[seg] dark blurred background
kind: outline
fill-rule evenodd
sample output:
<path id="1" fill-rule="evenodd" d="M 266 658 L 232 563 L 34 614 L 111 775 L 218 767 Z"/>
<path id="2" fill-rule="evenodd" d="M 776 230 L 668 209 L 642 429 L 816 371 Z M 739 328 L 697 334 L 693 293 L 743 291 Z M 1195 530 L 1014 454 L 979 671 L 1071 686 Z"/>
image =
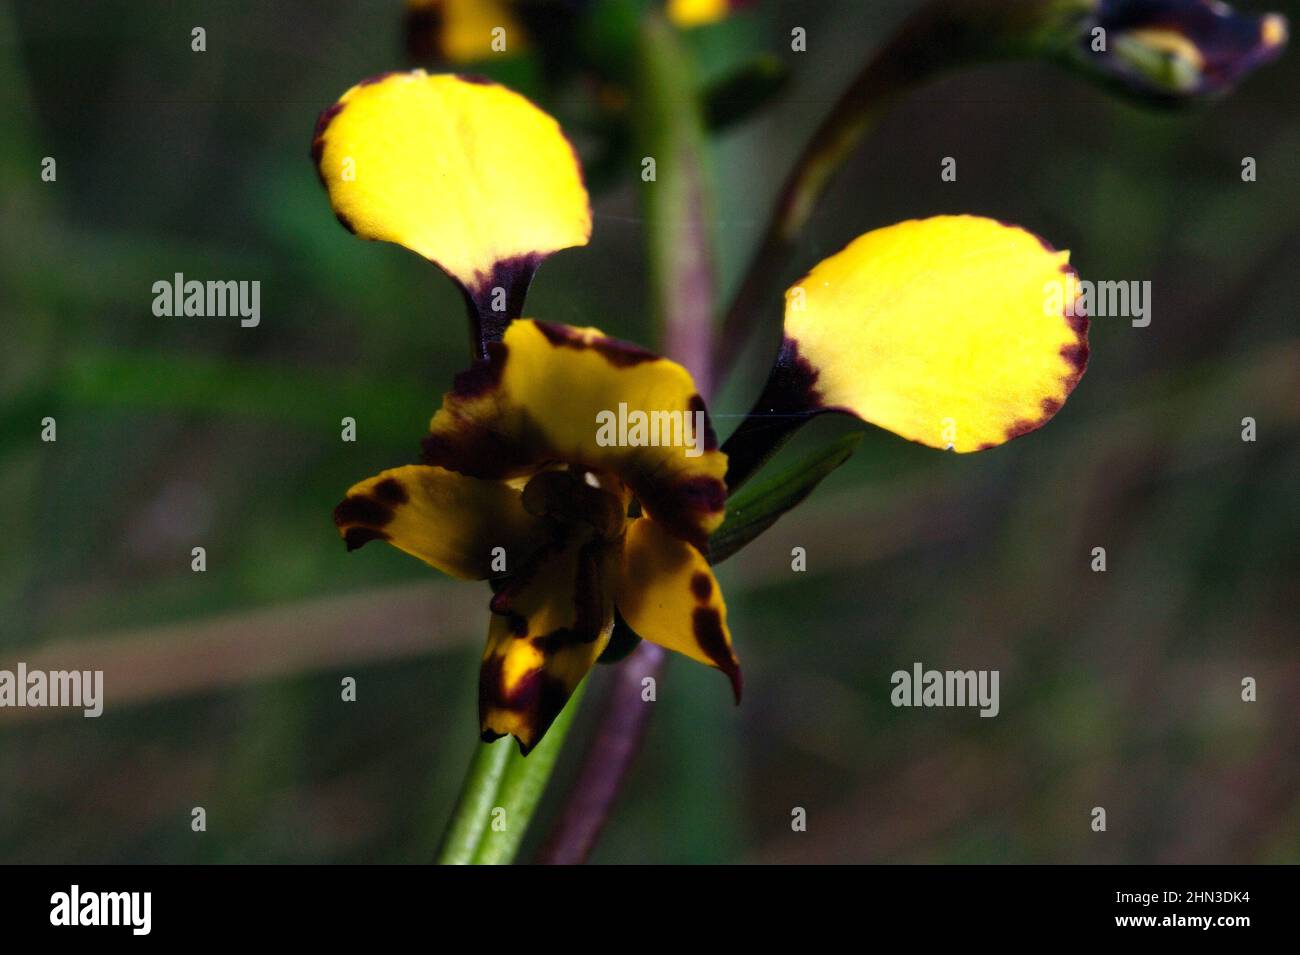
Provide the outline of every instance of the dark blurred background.
<path id="1" fill-rule="evenodd" d="M 1295 862 L 1300 855 L 1300 658 L 1296 644 L 1300 349 L 1296 325 L 1300 62 L 1292 50 L 1225 101 L 1195 112 L 1153 112 L 1120 102 L 1077 76 L 1031 62 L 969 71 L 925 88 L 888 115 L 833 183 L 790 264 L 790 280 L 864 231 L 910 217 L 966 211 L 1021 223 L 1069 250 L 1083 278 L 1153 281 L 1153 322 L 1094 321 L 1088 375 L 1050 427 L 987 454 L 943 455 L 876 430 L 805 505 L 719 570 L 748 686 L 738 709 L 717 673 L 672 659 L 642 754 L 595 859 L 602 861 Z M 361 77 L 403 66 L 400 3 L 28 3 L 0 4 L 0 283 L 6 348 L 0 362 L 0 485 L 5 503 L 0 566 L 0 667 L 104 668 L 107 703 L 99 720 L 71 711 L 0 711 L 0 861 L 429 861 L 476 740 L 476 670 L 487 623 L 487 587 L 453 583 L 388 547 L 345 554 L 330 513 L 351 482 L 413 459 L 431 412 L 468 353 L 460 298 L 442 273 L 397 246 L 359 242 L 337 225 L 307 156 L 314 116 Z M 772 110 L 711 140 L 723 281 L 735 284 L 789 163 L 844 84 L 916 2 L 836 2 L 768 4 L 683 37 L 705 79 L 766 50 L 790 67 L 791 85 Z M 592 246 L 554 255 L 535 281 L 527 312 L 653 344 L 635 160 L 596 193 Z M 916 661 L 935 668 L 1001 670 L 1001 713 L 891 707 L 889 674 Z M 262 282 L 261 323 L 153 316 L 151 284 L 175 274 Z M 777 340 L 779 294 L 763 333 L 712 406 L 721 429 L 747 408 Z M 548 89 L 526 62 L 498 68 L 574 130 L 587 109 L 581 83 Z M 543 833 L 597 714 L 591 692 L 528 846 Z M 789 461 L 851 428 L 826 418 L 783 452 Z M 808 53 L 789 52 L 792 25 L 807 27 Z M 808 572 L 790 572 L 791 547 L 807 548 Z M 958 181 L 940 181 L 941 157 L 958 158 Z M 358 420 L 358 441 L 340 441 L 341 417 Z M 1242 157 L 1257 158 L 1258 182 L 1241 182 Z M 191 547 L 207 548 L 207 572 L 191 572 Z M 40 442 L 43 417 L 57 419 L 57 443 Z M 207 52 L 190 52 L 192 27 L 206 28 Z M 1106 807 L 1108 831 L 1090 830 L 1092 807 Z M 190 831 L 193 806 L 207 809 L 207 832 Z M 344 676 L 357 678 L 357 702 L 340 701 Z M 807 809 L 808 832 L 791 831 L 792 808 Z M 1245 676 L 1258 681 L 1258 703 L 1240 700 Z M 44 156 L 57 159 L 57 182 L 40 181 Z M 1089 569 L 1096 546 L 1107 548 L 1107 572 Z M 1242 442 L 1245 416 L 1257 420 L 1258 440 Z"/>

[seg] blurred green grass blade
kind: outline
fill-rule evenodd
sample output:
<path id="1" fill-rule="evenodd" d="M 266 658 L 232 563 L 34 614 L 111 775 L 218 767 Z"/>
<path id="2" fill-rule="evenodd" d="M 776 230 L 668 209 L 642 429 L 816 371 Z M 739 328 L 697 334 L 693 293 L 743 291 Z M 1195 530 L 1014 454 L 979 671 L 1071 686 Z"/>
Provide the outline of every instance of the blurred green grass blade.
<path id="1" fill-rule="evenodd" d="M 849 458 L 862 438 L 862 432 L 854 432 L 843 436 L 798 463 L 771 477 L 748 484 L 729 499 L 724 524 L 710 537 L 710 562 L 717 564 L 731 556 L 775 523 L 779 517 L 803 501 L 820 482 Z"/>
<path id="2" fill-rule="evenodd" d="M 250 363 L 159 353 L 86 350 L 74 355 L 63 368 L 54 392 L 60 400 L 75 404 L 217 414 L 280 422 L 308 428 L 337 428 L 341 416 L 352 416 L 373 437 L 392 442 L 410 442 L 434 409 L 437 397 L 417 387 L 351 374 L 342 376 L 334 372 L 262 367 Z"/>
<path id="3" fill-rule="evenodd" d="M 635 121 L 645 161 L 654 161 L 654 175 L 638 184 L 644 217 L 652 313 L 661 325 L 664 354 L 685 365 L 694 375 L 700 393 L 710 393 L 709 369 L 716 282 L 714 272 L 712 222 L 714 200 L 707 156 L 707 140 L 690 59 L 676 32 L 658 15 L 650 15 L 643 24 L 638 52 L 638 78 Z"/>

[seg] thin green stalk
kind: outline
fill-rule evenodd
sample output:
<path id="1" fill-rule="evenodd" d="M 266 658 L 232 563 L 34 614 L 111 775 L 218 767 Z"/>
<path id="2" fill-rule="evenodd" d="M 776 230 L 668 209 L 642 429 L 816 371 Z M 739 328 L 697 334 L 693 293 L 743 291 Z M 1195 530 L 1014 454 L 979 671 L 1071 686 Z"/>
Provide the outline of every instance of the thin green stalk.
<path id="1" fill-rule="evenodd" d="M 476 747 L 455 808 L 449 823 L 436 861 L 441 864 L 470 864 L 490 821 L 491 814 L 509 759 L 517 750 L 513 739 L 506 737 L 489 744 L 483 743 Z"/>
<path id="2" fill-rule="evenodd" d="M 512 862 L 550 777 L 586 687 L 584 679 L 538 746 L 527 757 L 521 756 L 514 739 L 506 737 L 489 744 L 480 744 L 476 749 L 436 860 L 440 864 L 506 864 Z"/>
<path id="3" fill-rule="evenodd" d="M 584 680 L 578 687 L 543 739 L 525 760 L 513 747 L 497 793 L 497 803 L 491 808 L 492 818 L 482 836 L 473 860 L 474 864 L 507 864 L 513 861 L 552 773 L 589 681 Z"/>

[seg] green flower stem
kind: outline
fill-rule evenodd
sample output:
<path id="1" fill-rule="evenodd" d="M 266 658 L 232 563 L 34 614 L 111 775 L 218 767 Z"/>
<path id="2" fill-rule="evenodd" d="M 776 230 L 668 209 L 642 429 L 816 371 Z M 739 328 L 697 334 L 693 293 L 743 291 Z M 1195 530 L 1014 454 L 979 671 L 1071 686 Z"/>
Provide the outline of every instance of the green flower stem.
<path id="1" fill-rule="evenodd" d="M 492 819 L 483 833 L 472 861 L 476 864 L 507 864 L 513 861 L 553 771 L 577 712 L 589 681 L 584 679 L 541 741 L 526 758 L 520 756 L 512 740 L 499 740 L 511 744 L 510 755 L 496 793 L 496 802 L 489 810 L 490 815 L 498 808 L 502 809 L 499 827 Z"/>
<path id="2" fill-rule="evenodd" d="M 537 805 L 544 791 L 586 688 L 586 679 L 579 686 L 540 744 L 526 758 L 520 755 L 516 742 L 509 736 L 476 748 L 436 860 L 440 864 L 501 864 L 513 861 Z"/>
<path id="3" fill-rule="evenodd" d="M 853 80 L 815 132 L 786 179 L 760 241 L 722 323 L 717 356 L 735 355 L 745 343 L 759 319 L 775 308 L 775 287 L 782 275 L 793 244 L 820 199 L 830 179 L 886 110 L 907 93 L 947 72 L 985 62 L 1041 55 L 1056 56 L 1082 14 L 1096 5 L 1097 0 L 933 0 L 905 21 L 893 37 Z"/>
<path id="4" fill-rule="evenodd" d="M 449 823 L 436 861 L 441 864 L 468 864 L 474 862 L 474 856 L 491 819 L 491 810 L 495 806 L 502 779 L 511 756 L 516 754 L 516 745 L 512 738 L 502 738 L 490 744 L 482 743 L 476 747 L 455 808 Z"/>

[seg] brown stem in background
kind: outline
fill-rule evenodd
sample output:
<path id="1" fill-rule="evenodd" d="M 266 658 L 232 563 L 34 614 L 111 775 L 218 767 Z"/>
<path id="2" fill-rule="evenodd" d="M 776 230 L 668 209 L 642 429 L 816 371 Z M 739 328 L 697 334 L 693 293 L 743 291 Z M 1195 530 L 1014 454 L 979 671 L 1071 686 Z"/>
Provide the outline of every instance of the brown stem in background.
<path id="1" fill-rule="evenodd" d="M 643 22 L 639 47 L 638 127 L 646 154 L 657 162 L 654 180 L 640 182 L 653 310 L 661 325 L 665 354 L 692 372 L 698 392 L 707 398 L 711 390 L 713 363 L 711 351 L 716 288 L 709 222 L 713 206 L 706 166 L 703 116 L 689 60 L 675 33 L 660 16 L 651 14 Z M 605 824 L 644 735 L 653 706 L 642 699 L 642 682 L 647 676 L 658 679 L 664 667 L 665 650 L 644 641 L 628 658 L 615 666 L 614 679 L 600 707 L 598 733 L 571 788 L 564 809 L 539 856 L 541 863 L 576 864 L 587 858 Z"/>
<path id="2" fill-rule="evenodd" d="M 538 862 L 545 864 L 579 864 L 586 860 L 606 824 L 622 783 L 639 749 L 653 705 L 642 698 L 643 681 L 647 676 L 658 680 L 664 668 L 666 650 L 644 640 L 631 655 L 616 666 L 613 680 L 601 703 L 600 729 L 587 754 L 581 771 L 574 783 L 565 808 L 538 856 Z"/>

